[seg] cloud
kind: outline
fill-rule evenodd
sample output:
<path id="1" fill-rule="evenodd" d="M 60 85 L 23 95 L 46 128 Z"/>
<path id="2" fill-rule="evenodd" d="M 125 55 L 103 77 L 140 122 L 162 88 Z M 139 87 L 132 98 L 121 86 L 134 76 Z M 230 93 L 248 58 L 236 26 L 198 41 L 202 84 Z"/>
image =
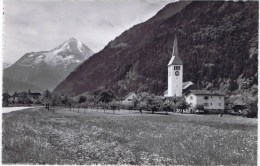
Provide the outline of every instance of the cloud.
<path id="1" fill-rule="evenodd" d="M 146 0 L 124 1 L 117 0 L 111 1 L 45 1 L 5 0 L 4 3 L 4 61 L 11 63 L 15 62 L 17 60 L 27 52 L 49 50 L 53 48 L 67 40 L 71 37 L 75 37 L 84 43 L 95 52 L 99 51 L 110 41 L 120 34 L 134 25 L 147 20 L 154 15 L 170 1 Z"/>

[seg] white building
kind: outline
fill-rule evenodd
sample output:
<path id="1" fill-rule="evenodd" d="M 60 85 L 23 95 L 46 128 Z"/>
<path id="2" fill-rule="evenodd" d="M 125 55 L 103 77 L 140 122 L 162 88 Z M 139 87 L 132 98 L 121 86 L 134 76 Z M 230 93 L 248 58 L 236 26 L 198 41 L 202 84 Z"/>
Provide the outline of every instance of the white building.
<path id="1" fill-rule="evenodd" d="M 204 109 L 211 110 L 221 111 L 223 112 L 224 110 L 225 102 L 224 96 L 225 98 L 225 94 L 221 92 L 205 90 L 189 90 L 185 95 L 185 101 L 191 105 L 191 109 L 193 109 L 198 105 L 204 105 Z"/>
<path id="2" fill-rule="evenodd" d="M 183 64 L 179 56 L 178 49 L 177 38 L 175 37 L 174 41 L 172 57 L 171 58 L 168 65 L 168 93 L 164 95 L 166 96 L 164 97 L 182 97 L 183 79 Z"/>
<path id="3" fill-rule="evenodd" d="M 127 105 L 131 104 L 134 98 L 136 98 L 137 95 L 133 92 L 130 92 L 128 95 L 123 98 L 122 103 L 122 104 Z"/>

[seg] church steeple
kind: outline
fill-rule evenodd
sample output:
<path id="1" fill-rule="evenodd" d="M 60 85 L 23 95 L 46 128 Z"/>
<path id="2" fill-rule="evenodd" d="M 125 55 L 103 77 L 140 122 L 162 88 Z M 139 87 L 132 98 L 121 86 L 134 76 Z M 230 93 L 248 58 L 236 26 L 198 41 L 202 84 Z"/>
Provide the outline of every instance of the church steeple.
<path id="1" fill-rule="evenodd" d="M 173 48 L 173 51 L 171 59 L 168 65 L 168 92 L 167 97 L 182 97 L 182 93 L 183 77 L 183 64 L 179 56 L 177 40 L 177 37 L 175 36 Z"/>
<path id="2" fill-rule="evenodd" d="M 175 36 L 173 48 L 172 57 L 168 65 L 168 66 L 173 65 L 183 65 L 183 64 L 179 56 L 178 47 L 177 38 L 175 34 Z"/>

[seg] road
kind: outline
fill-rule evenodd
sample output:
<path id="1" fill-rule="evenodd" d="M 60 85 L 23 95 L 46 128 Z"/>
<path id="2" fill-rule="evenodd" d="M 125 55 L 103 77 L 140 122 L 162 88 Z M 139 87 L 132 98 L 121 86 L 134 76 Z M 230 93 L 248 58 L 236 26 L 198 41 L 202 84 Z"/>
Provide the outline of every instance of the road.
<path id="1" fill-rule="evenodd" d="M 31 108 L 35 108 L 33 107 L 2 107 L 2 111 L 0 112 L 5 113 L 7 113 L 17 111 L 26 109 Z"/>

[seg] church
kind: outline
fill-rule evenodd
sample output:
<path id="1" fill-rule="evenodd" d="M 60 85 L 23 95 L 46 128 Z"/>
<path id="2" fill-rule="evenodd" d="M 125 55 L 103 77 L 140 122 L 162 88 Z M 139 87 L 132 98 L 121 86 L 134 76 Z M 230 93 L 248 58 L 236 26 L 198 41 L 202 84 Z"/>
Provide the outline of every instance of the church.
<path id="1" fill-rule="evenodd" d="M 194 85 L 191 81 L 185 82 L 183 82 L 183 72 L 184 68 L 183 63 L 180 57 L 179 56 L 177 38 L 175 35 L 172 56 L 167 66 L 168 68 L 168 88 L 164 93 L 164 97 L 171 99 L 176 99 L 185 98 L 186 102 L 190 104 L 191 108 L 192 109 L 196 107 L 198 105 L 203 105 L 205 109 L 210 110 L 219 111 L 223 112 L 224 110 L 224 104 L 225 94 L 221 92 L 209 90 L 195 90 L 195 86 Z"/>
<path id="2" fill-rule="evenodd" d="M 183 64 L 178 54 L 179 54 L 178 51 L 177 37 L 175 36 L 172 56 L 168 64 L 168 87 L 167 94 L 165 94 L 165 97 L 182 97 L 182 93 L 183 77 Z"/>

